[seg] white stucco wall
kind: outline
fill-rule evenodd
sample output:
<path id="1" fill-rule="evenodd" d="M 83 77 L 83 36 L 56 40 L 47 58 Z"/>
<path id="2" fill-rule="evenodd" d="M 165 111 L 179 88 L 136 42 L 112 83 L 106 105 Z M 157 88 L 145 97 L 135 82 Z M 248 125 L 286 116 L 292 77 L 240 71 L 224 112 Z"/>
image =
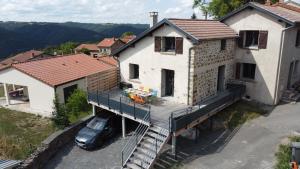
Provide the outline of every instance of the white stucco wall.
<path id="1" fill-rule="evenodd" d="M 236 61 L 243 63 L 252 63 L 257 65 L 256 69 L 255 80 L 246 80 L 247 90 L 247 95 L 253 99 L 266 104 L 274 104 L 275 93 L 276 79 L 280 49 L 280 45 L 281 33 L 285 27 L 285 23 L 279 22 L 274 18 L 267 15 L 256 10 L 249 10 L 247 9 L 225 20 L 225 24 L 229 25 L 232 28 L 237 32 L 241 30 L 268 30 L 268 40 L 267 49 L 253 49 L 253 50 L 237 48 L 236 51 Z"/>
<path id="2" fill-rule="evenodd" d="M 295 67 L 295 69 L 291 79 L 291 84 L 295 84 L 294 83 L 299 81 L 300 79 L 300 47 L 295 47 L 297 31 L 300 30 L 300 27 L 295 27 L 290 29 L 289 29 L 286 31 L 285 32 L 283 36 L 284 36 L 283 48 L 282 55 L 283 59 L 281 64 L 280 75 L 279 93 L 279 97 L 281 96 L 283 91 L 287 88 L 289 73 L 290 66 L 291 62 L 295 62 L 298 61 L 298 68 Z"/>
<path id="3" fill-rule="evenodd" d="M 39 114 L 43 116 L 47 116 L 48 117 L 52 115 L 53 107 L 53 100 L 55 96 L 54 88 L 36 79 L 13 68 L 9 68 L 4 70 L 0 72 L 0 83 L 14 84 L 18 85 L 25 86 L 28 88 L 28 94 L 30 102 L 30 106 L 34 111 L 35 112 L 41 112 L 37 114 Z"/>
<path id="4" fill-rule="evenodd" d="M 131 83 L 136 87 L 143 86 L 149 87 L 158 91 L 158 95 L 161 96 L 161 81 L 162 69 L 169 69 L 175 71 L 174 82 L 174 97 L 167 97 L 168 100 L 177 102 L 187 104 L 188 88 L 188 63 L 189 49 L 193 46 L 191 42 L 185 38 L 181 33 L 175 30 L 168 26 L 164 26 L 158 29 L 154 32 L 153 32 L 152 36 L 148 36 L 136 43 L 134 47 L 129 48 L 120 54 L 119 58 L 120 62 L 121 80 Z M 183 54 L 169 55 L 171 54 L 163 54 L 158 52 L 154 52 L 154 40 L 155 36 L 167 36 L 184 37 L 183 45 Z M 129 80 L 129 64 L 139 64 L 139 80 Z"/>
<path id="5" fill-rule="evenodd" d="M 87 87 L 86 78 L 83 78 L 81 79 L 67 83 L 56 87 L 55 90 L 57 97 L 60 103 L 64 103 L 66 102 L 64 98 L 64 91 L 63 89 L 70 86 L 77 84 L 77 88 L 83 90 L 83 91 L 87 91 Z"/>

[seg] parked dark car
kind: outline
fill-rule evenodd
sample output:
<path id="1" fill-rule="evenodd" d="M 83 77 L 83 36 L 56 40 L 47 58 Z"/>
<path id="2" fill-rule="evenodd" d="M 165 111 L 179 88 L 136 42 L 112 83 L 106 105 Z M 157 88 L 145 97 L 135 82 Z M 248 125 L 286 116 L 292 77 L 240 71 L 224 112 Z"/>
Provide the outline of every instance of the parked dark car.
<path id="1" fill-rule="evenodd" d="M 95 117 L 88 123 L 86 127 L 85 127 L 80 130 L 75 138 L 75 141 L 78 146 L 84 149 L 90 150 L 103 145 L 104 141 L 112 137 L 115 133 L 115 129 L 113 125 L 113 118 L 111 117 Z"/>

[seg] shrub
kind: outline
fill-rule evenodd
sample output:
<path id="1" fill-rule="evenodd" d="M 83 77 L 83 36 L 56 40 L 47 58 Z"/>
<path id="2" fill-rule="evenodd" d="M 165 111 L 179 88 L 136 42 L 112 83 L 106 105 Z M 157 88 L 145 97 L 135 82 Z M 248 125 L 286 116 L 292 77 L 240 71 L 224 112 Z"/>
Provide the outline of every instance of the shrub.
<path id="1" fill-rule="evenodd" d="M 66 105 L 67 112 L 72 115 L 75 115 L 77 117 L 79 116 L 80 112 L 86 112 L 90 110 L 91 110 L 91 106 L 88 104 L 87 99 L 87 93 L 79 89 L 76 89 L 68 99 Z"/>
<path id="2" fill-rule="evenodd" d="M 70 120 L 69 122 L 68 117 L 66 109 L 64 105 L 58 102 L 60 101 L 58 99 L 56 95 L 55 98 L 53 102 L 54 104 L 54 110 L 53 115 L 54 117 L 52 119 L 55 125 L 59 128 L 63 128 L 69 125 L 70 124 Z"/>

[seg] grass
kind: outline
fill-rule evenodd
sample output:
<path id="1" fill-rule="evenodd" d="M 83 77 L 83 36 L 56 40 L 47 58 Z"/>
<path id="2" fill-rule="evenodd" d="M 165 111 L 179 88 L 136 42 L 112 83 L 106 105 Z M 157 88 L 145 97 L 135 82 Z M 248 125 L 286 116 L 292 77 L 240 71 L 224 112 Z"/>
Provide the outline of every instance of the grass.
<path id="1" fill-rule="evenodd" d="M 268 112 L 262 109 L 256 104 L 244 101 L 240 101 L 228 107 L 216 115 L 218 119 L 219 118 L 225 122 L 226 127 L 230 129 L 233 129 L 240 126 L 246 122 L 259 117 L 260 116 L 267 113 Z"/>
<path id="2" fill-rule="evenodd" d="M 288 144 L 282 144 L 280 145 L 277 153 L 275 154 L 277 161 L 275 168 L 276 169 L 286 169 L 290 168 L 291 152 L 290 143 Z M 300 136 L 292 136 L 294 137 L 289 137 L 290 142 L 300 142 Z"/>
<path id="3" fill-rule="evenodd" d="M 79 112 L 78 115 L 70 114 L 69 113 L 68 118 L 71 124 L 73 124 L 80 120 L 81 119 L 89 115 L 91 115 L 91 112 Z"/>
<path id="4" fill-rule="evenodd" d="M 5 96 L 4 93 L 4 89 L 3 85 L 0 85 L 0 97 L 4 97 Z"/>
<path id="5" fill-rule="evenodd" d="M 0 108 L 0 159 L 24 159 L 30 155 L 41 143 L 41 142 L 51 134 L 57 130 L 52 123 L 51 119 L 44 118 L 31 114 L 9 110 L 8 109 Z"/>

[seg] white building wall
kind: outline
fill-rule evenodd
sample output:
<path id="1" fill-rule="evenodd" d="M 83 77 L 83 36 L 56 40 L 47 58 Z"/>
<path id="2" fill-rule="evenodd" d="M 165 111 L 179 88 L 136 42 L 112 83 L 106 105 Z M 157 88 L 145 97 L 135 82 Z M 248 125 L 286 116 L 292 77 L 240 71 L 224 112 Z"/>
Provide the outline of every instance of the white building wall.
<path id="1" fill-rule="evenodd" d="M 191 42 L 185 38 L 181 33 L 172 28 L 168 26 L 164 26 L 156 30 L 151 36 L 147 36 L 136 43 L 134 47 L 129 48 L 121 53 L 119 57 L 120 63 L 121 80 L 127 82 L 132 83 L 136 87 L 143 86 L 151 88 L 157 90 L 160 98 L 161 95 L 161 75 L 162 69 L 169 69 L 175 71 L 174 81 L 174 97 L 165 98 L 171 101 L 187 104 L 188 88 L 188 79 L 189 49 L 193 46 Z M 157 52 L 154 52 L 154 40 L 155 36 L 167 36 L 184 37 L 183 45 L 183 54 L 165 54 Z M 139 80 L 129 80 L 129 64 L 139 64 Z"/>
<path id="2" fill-rule="evenodd" d="M 233 29 L 237 32 L 241 30 L 268 30 L 268 40 L 267 49 L 251 49 L 253 50 L 237 48 L 236 51 L 236 61 L 243 63 L 252 63 L 257 65 L 256 69 L 255 80 L 245 80 L 247 88 L 247 95 L 253 99 L 266 104 L 274 105 L 275 93 L 276 79 L 280 49 L 280 45 L 281 33 L 285 27 L 285 23 L 279 22 L 274 18 L 267 15 L 256 10 L 245 10 L 225 20 L 225 24 L 229 25 Z"/>
<path id="3" fill-rule="evenodd" d="M 87 91 L 87 87 L 86 78 L 83 78 L 81 79 L 67 83 L 56 87 L 55 90 L 57 97 L 60 103 L 66 103 L 65 99 L 64 98 L 64 91 L 63 89 L 70 86 L 77 84 L 77 88 L 83 90 L 83 91 Z"/>
<path id="4" fill-rule="evenodd" d="M 9 68 L 0 72 L 0 83 L 14 84 L 18 85 L 25 86 L 28 88 L 28 94 L 30 102 L 30 106 L 34 111 L 35 112 L 40 112 L 39 115 L 50 117 L 52 115 L 53 107 L 53 102 L 55 95 L 54 88 L 36 79 L 13 68 Z"/>

